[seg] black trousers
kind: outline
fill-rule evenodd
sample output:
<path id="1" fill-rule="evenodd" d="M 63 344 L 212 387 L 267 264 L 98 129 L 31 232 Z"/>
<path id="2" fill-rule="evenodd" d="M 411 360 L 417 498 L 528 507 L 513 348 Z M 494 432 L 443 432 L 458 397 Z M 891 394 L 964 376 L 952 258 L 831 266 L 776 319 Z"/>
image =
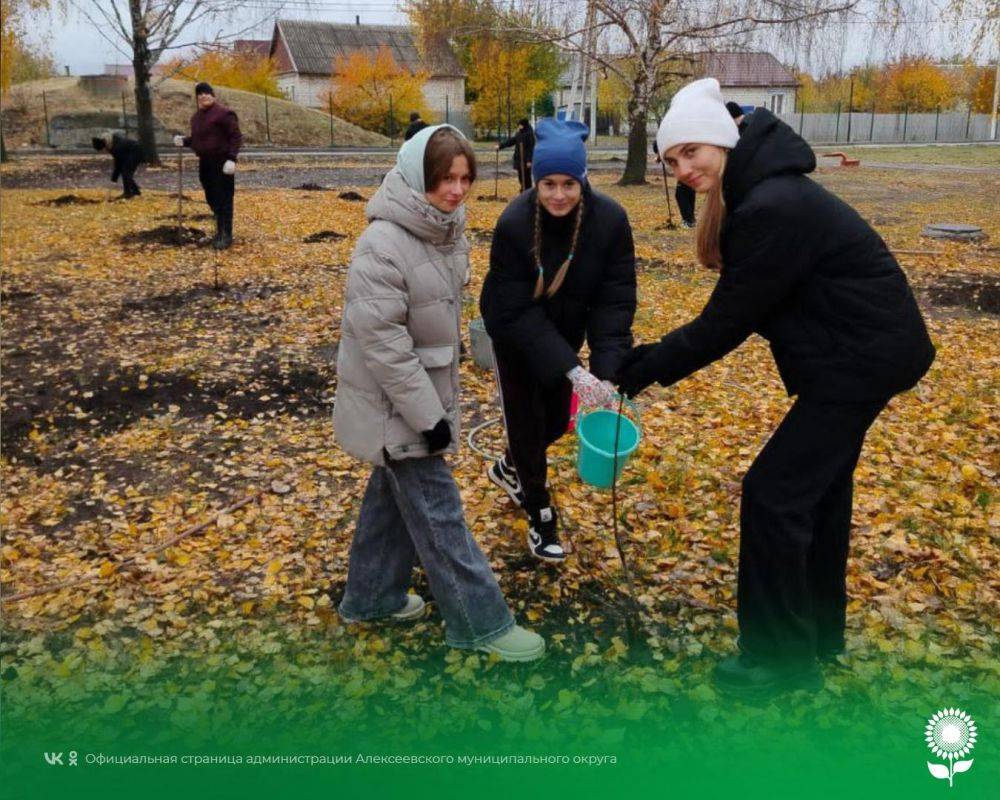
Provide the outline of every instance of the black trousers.
<path id="1" fill-rule="evenodd" d="M 685 184 L 678 181 L 676 184 L 675 197 L 682 219 L 691 224 L 695 223 L 695 191 Z"/>
<path id="2" fill-rule="evenodd" d="M 206 201 L 226 233 L 232 236 L 232 226 L 235 184 L 234 176 L 226 175 L 221 171 L 225 160 L 218 160 L 201 158 L 199 162 L 199 180 L 204 190 Z"/>
<path id="3" fill-rule="evenodd" d="M 843 649 L 847 598 L 846 575 L 853 496 L 853 475 L 867 431 L 888 401 L 836 404 L 798 398 L 744 477 L 740 518 L 741 531 L 737 599 L 741 649 L 765 661 L 784 664 L 798 664 L 811 661 L 819 653 Z"/>
<path id="4" fill-rule="evenodd" d="M 134 178 L 137 167 L 127 167 L 122 170 L 123 193 L 126 198 L 130 198 L 141 194 L 140 189 Z"/>
<path id="5" fill-rule="evenodd" d="M 495 370 L 500 394 L 502 414 L 507 436 L 508 446 L 506 452 L 507 461 L 514 466 L 524 493 L 526 510 L 532 511 L 549 506 L 552 500 L 546 487 L 547 468 L 546 449 L 566 432 L 568 424 L 572 385 L 567 378 L 554 387 L 540 384 L 520 351 L 494 346 Z"/>

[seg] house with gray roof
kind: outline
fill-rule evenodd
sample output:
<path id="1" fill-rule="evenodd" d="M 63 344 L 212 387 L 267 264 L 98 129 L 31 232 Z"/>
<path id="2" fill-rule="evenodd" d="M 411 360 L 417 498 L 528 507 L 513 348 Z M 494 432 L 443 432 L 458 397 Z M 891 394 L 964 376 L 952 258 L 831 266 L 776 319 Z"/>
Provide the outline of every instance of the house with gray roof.
<path id="1" fill-rule="evenodd" d="M 794 111 L 799 83 L 794 74 L 773 55 L 766 52 L 711 52 L 698 54 L 700 77 L 713 77 L 719 80 L 724 98 L 736 102 L 742 106 L 764 107 L 776 114 L 788 114 Z"/>
<path id="2" fill-rule="evenodd" d="M 453 116 L 465 109 L 465 71 L 447 41 L 441 41 L 422 55 L 418 48 L 418 38 L 414 29 L 404 26 L 348 24 L 293 20 L 278 20 L 275 24 L 270 45 L 270 54 L 278 66 L 278 85 L 290 100 L 305 105 L 320 108 L 325 107 L 325 95 L 330 89 L 338 57 L 348 58 L 352 53 L 361 51 L 374 57 L 382 47 L 387 48 L 397 63 L 412 73 L 425 71 L 430 74 L 423 90 L 426 103 L 436 118 L 443 119 L 447 109 Z"/>

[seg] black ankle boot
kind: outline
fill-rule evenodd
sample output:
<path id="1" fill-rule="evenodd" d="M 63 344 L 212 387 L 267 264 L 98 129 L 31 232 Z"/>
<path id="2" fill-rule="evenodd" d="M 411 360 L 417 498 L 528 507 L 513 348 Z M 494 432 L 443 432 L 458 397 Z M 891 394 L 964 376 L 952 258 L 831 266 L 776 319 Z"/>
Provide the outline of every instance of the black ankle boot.
<path id="1" fill-rule="evenodd" d="M 787 691 L 798 689 L 817 691 L 823 687 L 823 677 L 815 661 L 792 665 L 780 665 L 766 663 L 745 652 L 728 657 L 717 664 L 714 673 L 715 684 L 720 690 L 751 694 Z"/>
<path id="2" fill-rule="evenodd" d="M 223 249 L 226 247 L 225 243 L 225 223 L 222 215 L 218 213 L 215 214 L 216 232 L 212 240 L 212 247 L 215 249 Z"/>
<path id="3" fill-rule="evenodd" d="M 232 218 L 231 213 L 224 213 L 221 217 L 221 240 L 219 249 L 228 249 L 232 243 Z"/>

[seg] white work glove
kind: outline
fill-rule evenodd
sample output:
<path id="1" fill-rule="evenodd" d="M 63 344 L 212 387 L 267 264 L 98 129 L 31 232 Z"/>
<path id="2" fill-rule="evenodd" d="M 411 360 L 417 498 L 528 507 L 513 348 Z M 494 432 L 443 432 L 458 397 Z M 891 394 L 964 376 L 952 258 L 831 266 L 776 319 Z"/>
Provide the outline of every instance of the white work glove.
<path id="1" fill-rule="evenodd" d="M 615 388 L 610 382 L 600 380 L 581 366 L 575 366 L 567 375 L 573 385 L 573 390 L 577 394 L 581 406 L 592 408 L 596 407 L 615 408 L 617 400 L 617 394 Z"/>
<path id="2" fill-rule="evenodd" d="M 222 171 L 225 175 L 234 175 L 236 168 L 235 162 L 231 160 L 228 160 L 223 164 Z"/>
<path id="3" fill-rule="evenodd" d="M 179 147 L 184 147 L 184 137 L 180 135 L 175 135 L 173 138 L 173 142 L 174 146 Z"/>

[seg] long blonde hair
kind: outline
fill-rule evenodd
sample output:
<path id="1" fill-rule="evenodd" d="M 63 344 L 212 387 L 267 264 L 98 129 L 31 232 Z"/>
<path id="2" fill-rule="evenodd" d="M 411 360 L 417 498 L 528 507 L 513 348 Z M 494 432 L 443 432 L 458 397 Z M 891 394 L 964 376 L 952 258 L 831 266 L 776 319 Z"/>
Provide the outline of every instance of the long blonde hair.
<path id="1" fill-rule="evenodd" d="M 722 269 L 721 241 L 721 231 L 726 211 L 722 188 L 727 156 L 727 151 L 724 151 L 717 181 L 711 190 L 707 193 L 705 205 L 698 222 L 696 236 L 697 258 L 704 267 L 717 271 Z"/>

